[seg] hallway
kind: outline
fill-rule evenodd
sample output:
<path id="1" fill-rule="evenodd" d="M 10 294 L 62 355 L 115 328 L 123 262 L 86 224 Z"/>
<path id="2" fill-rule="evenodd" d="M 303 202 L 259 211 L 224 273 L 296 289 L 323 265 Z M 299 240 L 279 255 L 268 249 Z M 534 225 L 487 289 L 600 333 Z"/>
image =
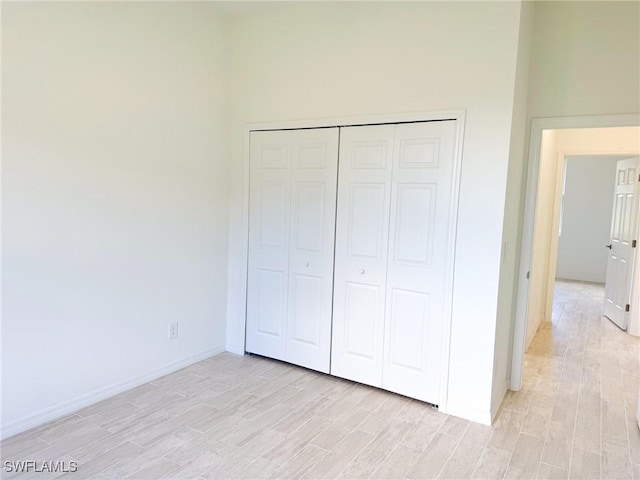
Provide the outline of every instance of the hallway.
<path id="1" fill-rule="evenodd" d="M 640 479 L 640 433 L 635 420 L 639 385 L 640 341 L 620 330 L 611 322 L 601 315 L 604 291 L 603 286 L 578 282 L 558 281 L 555 290 L 552 322 L 542 324 L 525 357 L 523 391 L 516 393 L 510 391 L 498 423 L 512 422 L 521 424 L 520 433 L 527 434 L 530 439 L 529 455 L 540 456 L 539 478 L 567 478 L 586 479 L 593 478 L 622 479 L 631 478 Z"/>

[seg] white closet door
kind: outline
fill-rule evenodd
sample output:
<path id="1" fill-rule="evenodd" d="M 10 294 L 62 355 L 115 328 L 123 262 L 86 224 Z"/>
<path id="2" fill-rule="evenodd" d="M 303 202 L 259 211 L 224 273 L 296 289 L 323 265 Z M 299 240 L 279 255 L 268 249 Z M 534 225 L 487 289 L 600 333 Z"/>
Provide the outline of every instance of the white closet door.
<path id="1" fill-rule="evenodd" d="M 290 183 L 291 179 L 290 149 L 291 135 L 290 131 L 271 131 L 267 132 L 250 132 L 250 194 L 248 272 L 246 349 L 250 352 L 278 359 L 285 360 L 286 354 L 286 324 L 288 300 L 289 264 Z"/>
<path id="2" fill-rule="evenodd" d="M 389 223 L 389 209 L 394 129 L 393 125 L 346 127 L 340 130 L 340 158 L 338 182 L 338 207 L 336 223 L 336 247 L 331 374 L 376 386 L 382 386 L 383 337 L 387 256 Z"/>
<path id="3" fill-rule="evenodd" d="M 449 226 L 451 210 L 455 129 L 455 121 L 396 125 L 391 202 L 389 251 L 387 270 L 383 381 L 383 388 L 432 403 L 439 403 L 443 327 L 447 289 Z"/>
<path id="4" fill-rule="evenodd" d="M 292 363 L 327 373 L 330 365 L 331 329 L 335 225 L 339 128 L 293 130 L 291 149 L 292 172 L 289 274 L 289 292 L 286 360 Z"/>
<path id="5" fill-rule="evenodd" d="M 330 362 L 333 273 L 338 147 L 339 128 L 250 132 L 250 195 L 246 349 L 250 352 L 286 361 L 328 373 Z"/>

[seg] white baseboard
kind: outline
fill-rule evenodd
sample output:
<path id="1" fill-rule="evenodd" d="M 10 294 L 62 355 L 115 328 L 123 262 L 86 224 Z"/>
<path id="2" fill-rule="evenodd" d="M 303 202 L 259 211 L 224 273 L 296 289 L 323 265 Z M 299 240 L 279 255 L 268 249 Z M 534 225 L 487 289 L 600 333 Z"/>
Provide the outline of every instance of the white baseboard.
<path id="1" fill-rule="evenodd" d="M 442 413 L 462 418 L 478 423 L 486 425 L 491 425 L 492 419 L 492 412 L 488 411 L 474 409 L 462 406 L 447 404 L 444 408 L 441 405 L 439 409 Z"/>
<path id="2" fill-rule="evenodd" d="M 220 345 L 213 348 L 168 364 L 149 372 L 112 385 L 97 389 L 53 406 L 40 410 L 4 425 L 0 429 L 0 438 L 4 439 L 59 418 L 138 386 L 218 354 L 225 351 L 225 345 Z"/>
<path id="3" fill-rule="evenodd" d="M 508 389 L 507 383 L 505 383 L 501 389 L 500 393 L 494 400 L 491 406 L 491 424 L 494 421 L 499 411 L 503 401 L 507 393 Z"/>
<path id="4" fill-rule="evenodd" d="M 245 354 L 244 345 L 227 344 L 226 347 L 226 351 L 236 354 L 243 355 Z"/>

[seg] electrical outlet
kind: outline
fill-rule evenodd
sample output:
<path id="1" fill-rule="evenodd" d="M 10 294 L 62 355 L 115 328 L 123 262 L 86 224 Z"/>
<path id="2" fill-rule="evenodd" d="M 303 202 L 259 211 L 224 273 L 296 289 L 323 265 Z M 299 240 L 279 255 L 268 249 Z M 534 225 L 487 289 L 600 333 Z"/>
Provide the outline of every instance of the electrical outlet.
<path id="1" fill-rule="evenodd" d="M 169 333 L 168 338 L 170 339 L 174 339 L 178 337 L 178 322 L 173 322 L 169 324 Z"/>

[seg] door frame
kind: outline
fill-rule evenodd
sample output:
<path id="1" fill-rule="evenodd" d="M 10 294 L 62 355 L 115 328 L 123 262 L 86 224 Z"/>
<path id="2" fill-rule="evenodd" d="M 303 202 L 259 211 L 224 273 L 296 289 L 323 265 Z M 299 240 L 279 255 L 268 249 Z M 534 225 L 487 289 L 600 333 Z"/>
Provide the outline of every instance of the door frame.
<path id="1" fill-rule="evenodd" d="M 442 346 L 442 377 L 440 385 L 440 411 L 446 411 L 449 377 L 450 342 L 452 321 L 454 274 L 462 161 L 463 144 L 466 112 L 464 109 L 455 109 L 429 112 L 417 112 L 356 116 L 269 122 L 245 123 L 243 130 L 243 146 L 242 245 L 241 282 L 242 288 L 241 297 L 244 301 L 241 308 L 242 325 L 241 329 L 243 341 L 241 346 L 228 348 L 232 353 L 246 354 L 247 281 L 248 277 L 249 216 L 250 140 L 251 131 L 339 127 L 407 123 L 451 120 L 456 121 L 456 131 L 451 199 L 451 213 L 449 221 L 446 291 Z"/>
<path id="2" fill-rule="evenodd" d="M 528 317 L 529 285 L 527 274 L 531 270 L 532 251 L 537 200 L 538 180 L 540 165 L 540 158 L 543 130 L 551 130 L 585 128 L 627 127 L 640 126 L 640 114 L 619 114 L 617 115 L 604 115 L 533 118 L 531 124 L 525 199 L 522 229 L 521 250 L 518 273 L 518 284 L 516 300 L 516 311 L 514 325 L 511 371 L 509 389 L 516 391 L 521 389 Z M 640 314 L 636 311 L 632 316 L 632 324 L 634 318 L 640 320 Z M 633 292 L 640 289 L 640 284 L 633 286 Z M 636 255 L 636 267 L 640 261 L 640 255 Z M 636 272 L 640 271 L 639 267 L 635 268 Z"/>

